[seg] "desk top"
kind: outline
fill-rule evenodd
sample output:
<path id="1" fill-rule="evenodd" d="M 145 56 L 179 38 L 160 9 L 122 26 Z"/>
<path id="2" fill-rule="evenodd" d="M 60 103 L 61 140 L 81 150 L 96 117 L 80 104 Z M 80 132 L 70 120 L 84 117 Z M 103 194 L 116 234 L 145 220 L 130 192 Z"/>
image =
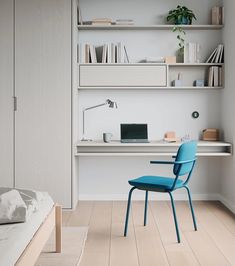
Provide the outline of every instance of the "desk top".
<path id="1" fill-rule="evenodd" d="M 118 140 L 111 140 L 113 141 L 107 143 L 102 141 L 103 140 L 93 140 L 91 141 L 80 141 L 75 145 L 78 146 L 94 146 L 98 147 L 113 146 L 122 146 L 129 147 L 127 146 L 134 147 L 132 146 L 141 147 L 150 147 L 148 146 L 164 147 L 168 146 L 169 147 L 176 147 L 180 146 L 183 142 L 168 142 L 161 140 L 149 141 L 151 142 L 145 143 L 123 143 Z M 223 147 L 228 146 L 226 147 L 232 146 L 232 144 L 227 142 L 217 141 L 198 141 L 198 147 L 206 146 L 210 147 L 214 146 L 219 147 Z"/>
<path id="2" fill-rule="evenodd" d="M 148 156 L 152 155 L 157 156 L 171 156 L 176 154 L 178 147 L 184 142 L 166 142 L 162 140 L 151 141 L 148 143 L 122 143 L 118 140 L 114 140 L 108 143 L 106 143 L 101 140 L 96 140 L 94 141 L 79 141 L 76 145 L 77 150 L 75 154 L 77 156 Z M 230 156 L 232 153 L 232 144 L 227 142 L 217 141 L 198 141 L 198 156 Z"/>

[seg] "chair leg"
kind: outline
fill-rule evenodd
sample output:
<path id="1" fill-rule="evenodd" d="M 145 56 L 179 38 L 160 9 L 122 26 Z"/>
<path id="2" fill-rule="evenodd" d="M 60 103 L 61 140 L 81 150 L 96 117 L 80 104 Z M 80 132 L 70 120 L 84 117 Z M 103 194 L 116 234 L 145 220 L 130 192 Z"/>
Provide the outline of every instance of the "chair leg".
<path id="1" fill-rule="evenodd" d="M 175 207 L 174 202 L 174 200 L 171 192 L 169 191 L 168 190 L 169 196 L 170 194 L 172 208 L 173 212 L 174 219 L 176 232 L 177 236 L 178 243 L 180 243 L 180 236 L 178 226 L 177 220 Z"/>
<path id="2" fill-rule="evenodd" d="M 197 231 L 197 227 L 196 220 L 193 207 L 191 198 L 191 194 L 189 188 L 186 186 L 183 187 L 187 190 L 189 201 L 189 203 L 191 211 L 193 222 L 195 231 Z"/>
<path id="3" fill-rule="evenodd" d="M 145 203 L 144 218 L 144 226 L 146 226 L 147 220 L 147 215 L 148 201 L 148 191 L 146 191 L 145 198 Z"/>
<path id="4" fill-rule="evenodd" d="M 126 218 L 125 222 L 124 235 L 126 238 L 128 226 L 129 216 L 130 206 L 131 202 L 131 198 L 133 190 L 137 188 L 136 187 L 132 187 L 129 192 L 128 199 L 127 209 L 126 212 Z"/>

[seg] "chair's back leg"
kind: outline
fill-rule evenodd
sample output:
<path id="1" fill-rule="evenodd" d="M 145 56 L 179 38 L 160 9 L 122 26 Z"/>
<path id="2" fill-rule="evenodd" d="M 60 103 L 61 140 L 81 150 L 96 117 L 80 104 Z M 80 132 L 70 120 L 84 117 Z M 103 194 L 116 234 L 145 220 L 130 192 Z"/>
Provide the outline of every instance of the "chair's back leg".
<path id="1" fill-rule="evenodd" d="M 191 194 L 189 188 L 186 186 L 183 187 L 187 190 L 189 201 L 189 203 L 191 211 L 193 222 L 195 231 L 197 231 L 197 227 L 196 220 L 195 216 L 192 202 L 191 198 Z"/>
<path id="2" fill-rule="evenodd" d="M 129 214 L 131 202 L 131 198 L 133 190 L 137 188 L 136 187 L 132 187 L 129 192 L 128 199 L 127 207 L 126 216 L 125 224 L 124 233 L 125 238 L 127 234 L 128 224 L 129 218 Z"/>
<path id="3" fill-rule="evenodd" d="M 172 208 L 173 212 L 174 219 L 176 232 L 177 236 L 178 243 L 180 243 L 180 236 L 179 232 L 177 219 L 176 214 L 175 206 L 174 204 L 174 200 L 171 192 L 169 191 L 168 190 L 169 196 L 170 194 Z"/>
<path id="4" fill-rule="evenodd" d="M 148 191 L 146 191 L 145 198 L 145 202 L 144 217 L 144 226 L 146 226 L 147 222 L 147 215 L 148 201 Z"/>

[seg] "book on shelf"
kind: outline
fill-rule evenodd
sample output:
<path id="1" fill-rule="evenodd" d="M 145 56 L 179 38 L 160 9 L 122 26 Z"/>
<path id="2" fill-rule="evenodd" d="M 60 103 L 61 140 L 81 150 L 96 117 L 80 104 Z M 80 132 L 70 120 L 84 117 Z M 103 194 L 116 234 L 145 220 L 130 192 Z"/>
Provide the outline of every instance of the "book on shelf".
<path id="1" fill-rule="evenodd" d="M 207 63 L 223 63 L 224 61 L 224 46 L 223 44 L 219 44 L 213 51 L 211 54 L 208 58 L 206 62 Z"/>
<path id="2" fill-rule="evenodd" d="M 184 48 L 184 63 L 199 63 L 200 61 L 200 44 L 198 43 L 187 43 Z"/>
<path id="3" fill-rule="evenodd" d="M 114 24 L 119 25 L 134 25 L 134 21 L 131 19 L 117 19 L 114 23 Z"/>
<path id="4" fill-rule="evenodd" d="M 108 18 L 96 18 L 92 19 L 92 25 L 103 26 L 107 26 L 112 24 L 112 19 Z"/>
<path id="5" fill-rule="evenodd" d="M 209 66 L 208 77 L 208 86 L 211 87 L 221 87 L 223 83 L 222 78 L 222 67 L 216 66 L 211 66 L 210 68 Z"/>
<path id="6" fill-rule="evenodd" d="M 146 57 L 143 59 L 138 62 L 140 63 L 165 63 L 165 57 L 156 57 L 150 56 L 152 57 Z"/>
<path id="7" fill-rule="evenodd" d="M 97 46 L 95 46 L 92 44 L 87 43 L 79 45 L 79 62 L 82 63 L 129 63 L 129 59 L 126 50 L 125 46 L 120 42 L 116 43 L 109 43 Z"/>
<path id="8" fill-rule="evenodd" d="M 214 6 L 213 8 L 212 6 L 211 13 L 211 19 L 212 25 L 223 25 L 224 23 L 224 7 L 222 6 Z"/>

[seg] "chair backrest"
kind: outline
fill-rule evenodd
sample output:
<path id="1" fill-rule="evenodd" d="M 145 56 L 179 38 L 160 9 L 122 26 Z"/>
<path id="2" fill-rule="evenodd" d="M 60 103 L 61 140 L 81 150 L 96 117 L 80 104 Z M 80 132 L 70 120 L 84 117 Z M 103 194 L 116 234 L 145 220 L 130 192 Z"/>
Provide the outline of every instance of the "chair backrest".
<path id="1" fill-rule="evenodd" d="M 185 161 L 192 160 L 196 159 L 197 143 L 196 141 L 188 141 L 190 142 L 186 142 L 181 145 L 178 150 L 175 161 Z M 192 170 L 194 163 L 195 162 L 188 162 L 190 163 L 176 164 L 175 163 L 173 170 L 174 174 L 178 176 L 182 176 L 187 174 Z"/>

